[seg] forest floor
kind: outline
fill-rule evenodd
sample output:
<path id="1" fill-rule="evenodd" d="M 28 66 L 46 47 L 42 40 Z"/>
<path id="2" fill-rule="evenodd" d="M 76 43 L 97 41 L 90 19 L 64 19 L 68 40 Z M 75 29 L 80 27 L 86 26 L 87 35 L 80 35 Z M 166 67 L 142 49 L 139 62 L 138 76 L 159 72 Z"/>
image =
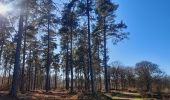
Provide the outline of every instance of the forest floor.
<path id="1" fill-rule="evenodd" d="M 105 95 L 113 100 L 170 100 L 170 94 L 168 94 L 162 93 L 162 96 L 158 96 L 156 93 L 148 94 L 150 93 L 145 93 L 145 96 L 141 96 L 141 94 L 136 92 L 132 92 L 120 91 L 113 91 L 110 93 L 105 93 Z"/>
<path id="2" fill-rule="evenodd" d="M 18 98 L 10 98 L 12 97 L 8 96 L 8 92 L 4 91 L 0 91 L 0 100 L 111 100 L 108 97 L 100 93 L 94 95 L 81 93 L 70 94 L 69 92 L 65 91 L 53 91 L 46 93 L 42 91 L 34 91 L 28 92 L 24 94 L 19 93 L 17 97 Z"/>
<path id="3" fill-rule="evenodd" d="M 53 91 L 46 93 L 43 91 L 31 91 L 24 94 L 19 93 L 17 97 L 16 99 L 15 97 L 15 99 L 8 96 L 8 92 L 4 91 L 1 91 L 0 94 L 0 100 L 76 100 L 78 99 L 78 95 L 76 94 L 71 94 L 66 91 Z"/>
<path id="4" fill-rule="evenodd" d="M 161 99 L 157 99 L 156 97 L 148 98 L 142 98 L 142 96 L 138 93 L 127 92 L 117 91 L 113 91 L 110 93 L 98 93 L 93 95 L 91 94 L 86 94 L 79 92 L 80 93 L 71 94 L 67 91 L 61 91 L 57 90 L 59 91 L 53 91 L 46 93 L 43 91 L 34 91 L 28 92 L 24 94 L 19 93 L 17 98 L 15 98 L 15 99 L 8 96 L 8 92 L 4 91 L 0 91 L 0 100 L 170 100 L 169 96 L 165 98 Z"/>

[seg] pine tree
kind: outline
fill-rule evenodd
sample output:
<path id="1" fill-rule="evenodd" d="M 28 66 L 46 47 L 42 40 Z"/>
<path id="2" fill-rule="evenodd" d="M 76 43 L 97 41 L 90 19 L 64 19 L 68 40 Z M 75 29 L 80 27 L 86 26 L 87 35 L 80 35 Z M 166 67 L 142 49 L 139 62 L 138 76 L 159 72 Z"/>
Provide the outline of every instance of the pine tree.
<path id="1" fill-rule="evenodd" d="M 119 6 L 113 3 L 109 0 L 97 0 L 97 4 L 96 8 L 97 12 L 99 15 L 99 20 L 102 20 L 97 22 L 100 22 L 101 27 L 102 28 L 98 30 L 100 31 L 101 29 L 103 33 L 103 53 L 104 51 L 103 60 L 104 69 L 105 83 L 105 89 L 107 93 L 109 90 L 109 86 L 110 82 L 108 81 L 110 81 L 108 75 L 109 77 L 108 73 L 108 69 L 107 60 L 108 62 L 107 55 L 107 38 L 108 36 L 113 38 L 114 43 L 116 43 L 124 39 L 125 38 L 127 38 L 128 33 L 122 32 L 121 30 L 127 27 L 123 22 L 117 23 L 119 24 L 115 23 L 115 11 L 116 11 L 118 7 Z M 109 20 L 112 18 L 114 20 Z"/>
<path id="2" fill-rule="evenodd" d="M 23 29 L 24 31 L 23 27 L 24 17 L 22 10 L 20 13 L 19 24 L 19 26 L 17 38 L 17 45 L 16 49 L 15 58 L 14 70 L 13 75 L 12 86 L 10 91 L 10 95 L 14 97 L 18 96 L 17 95 L 18 81 L 19 77 L 20 63 L 20 54 L 22 41 Z M 23 1 L 24 5 L 25 5 L 25 4 Z"/>

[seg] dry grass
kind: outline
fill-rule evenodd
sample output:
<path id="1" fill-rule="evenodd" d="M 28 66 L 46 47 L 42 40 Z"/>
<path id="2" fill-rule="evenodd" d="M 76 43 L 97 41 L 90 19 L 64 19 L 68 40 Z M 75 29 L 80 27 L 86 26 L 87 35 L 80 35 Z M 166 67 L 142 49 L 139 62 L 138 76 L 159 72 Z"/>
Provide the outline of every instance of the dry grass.
<path id="1" fill-rule="evenodd" d="M 148 96 L 144 98 L 143 99 L 141 95 L 140 94 L 140 93 L 125 92 L 123 91 L 112 91 L 112 93 L 105 93 L 106 96 L 114 100 L 170 100 L 170 98 L 168 97 L 164 97 L 161 99 L 156 98 L 158 97 L 156 94 L 151 97 L 148 97 Z M 166 96 L 168 96 L 167 94 Z"/>
<path id="2" fill-rule="evenodd" d="M 24 94 L 19 93 L 17 97 L 18 98 L 12 98 L 8 96 L 8 92 L 0 92 L 0 100 L 77 100 L 78 98 L 79 97 L 75 94 L 71 94 L 66 91 L 51 91 L 47 93 L 43 91 L 37 90 L 39 91 L 34 91 L 28 92 Z"/>
<path id="3" fill-rule="evenodd" d="M 70 95 L 69 91 L 63 90 L 59 90 L 51 91 L 47 93 L 45 91 L 39 90 L 35 90 L 37 91 L 31 91 L 24 94 L 19 93 L 17 97 L 18 98 L 12 98 L 8 96 L 8 92 L 4 91 L 0 91 L 0 100 L 158 100 L 160 99 L 150 98 L 142 98 L 142 97 L 139 93 L 123 92 L 119 91 L 115 91 L 111 93 L 99 93 L 93 94 L 87 93 L 89 94 L 85 93 L 81 93 L 75 94 L 77 93 L 71 94 Z M 161 100 L 170 100 L 170 99 L 166 98 L 164 99 Z"/>

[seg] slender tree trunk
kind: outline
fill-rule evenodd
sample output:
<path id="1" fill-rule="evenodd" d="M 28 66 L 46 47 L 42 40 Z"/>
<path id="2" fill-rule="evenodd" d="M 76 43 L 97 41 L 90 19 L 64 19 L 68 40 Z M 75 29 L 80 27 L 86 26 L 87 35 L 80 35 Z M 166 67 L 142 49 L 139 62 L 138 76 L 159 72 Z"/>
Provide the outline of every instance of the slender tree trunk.
<path id="1" fill-rule="evenodd" d="M 57 70 L 55 70 L 55 89 L 57 89 Z"/>
<path id="2" fill-rule="evenodd" d="M 37 89 L 36 88 L 37 80 L 37 70 L 36 63 L 35 65 L 34 68 L 35 66 L 34 75 L 34 81 L 33 90 Z M 33 62 L 35 63 L 37 62 Z"/>
<path id="3" fill-rule="evenodd" d="M 4 44 L 4 37 L 2 37 L 3 39 L 2 38 L 2 43 L 0 49 L 1 47 L 0 52 L 0 65 L 1 63 L 1 58 L 3 50 Z"/>
<path id="4" fill-rule="evenodd" d="M 102 72 L 100 64 L 100 61 L 99 63 L 99 73 L 100 71 L 99 78 L 99 89 L 101 92 L 102 88 L 102 78 L 101 74 Z M 97 48 L 98 50 L 98 55 L 97 56 L 99 61 L 100 59 L 100 48 L 99 44 L 101 43 L 99 43 Z"/>
<path id="5" fill-rule="evenodd" d="M 88 45 L 89 59 L 89 67 L 90 71 L 91 85 L 91 92 L 94 93 L 95 92 L 94 87 L 94 81 L 93 72 L 92 61 L 91 48 L 91 40 L 90 27 L 90 7 L 89 0 L 87 0 L 87 11 L 88 25 Z"/>
<path id="6" fill-rule="evenodd" d="M 7 69 L 8 59 L 6 57 L 5 59 L 4 72 L 3 71 L 2 82 L 2 87 L 4 83 L 5 82 Z"/>
<path id="7" fill-rule="evenodd" d="M 2 76 L 2 81 L 1 84 L 3 88 L 5 78 L 6 70 L 5 68 Z"/>
<path id="8" fill-rule="evenodd" d="M 86 88 L 89 92 L 90 90 L 91 83 L 90 80 L 90 64 L 89 66 L 90 62 L 89 55 L 89 50 L 88 51 L 88 56 L 87 60 L 88 64 L 87 65 L 87 88 Z M 88 48 L 89 49 L 89 45 Z M 90 86 L 89 84 L 90 82 Z"/>
<path id="9" fill-rule="evenodd" d="M 30 74 L 31 80 L 30 78 L 31 82 L 31 87 L 30 85 L 32 91 L 33 89 L 33 84 L 34 80 L 33 75 L 33 66 L 32 64 Z"/>
<path id="10" fill-rule="evenodd" d="M 68 62 L 69 64 L 68 58 L 68 54 L 69 56 L 68 51 L 69 46 L 68 39 L 68 33 L 67 35 L 67 45 L 66 58 L 66 70 L 65 68 L 66 72 L 66 80 L 65 78 L 66 82 L 66 90 L 70 89 L 69 88 L 69 71 L 68 64 L 69 66 Z"/>
<path id="11" fill-rule="evenodd" d="M 24 93 L 25 77 L 25 72 L 24 74 L 25 70 L 25 62 L 26 48 L 26 40 L 27 36 L 26 38 L 27 24 L 27 18 L 28 20 L 27 16 L 28 17 L 26 14 L 25 24 L 24 37 L 24 42 L 23 53 L 23 57 L 22 61 L 23 59 L 22 63 L 23 62 L 21 74 L 21 93 Z"/>
<path id="12" fill-rule="evenodd" d="M 40 73 L 41 74 L 40 79 L 40 89 L 43 89 L 43 84 L 44 74 L 42 70 Z"/>
<path id="13" fill-rule="evenodd" d="M 90 83 L 89 80 L 89 64 L 85 63 L 88 62 L 89 62 L 89 60 L 87 56 L 84 56 L 83 64 L 84 68 L 83 66 L 84 72 L 85 84 L 85 88 L 88 92 L 90 88 L 89 83 Z M 85 53 L 82 55 L 85 55 L 89 53 L 86 51 L 89 51 L 85 49 L 87 49 L 87 41 L 86 42 L 85 41 L 83 45 L 86 47 L 84 47 L 82 52 Z M 88 35 L 84 34 L 84 38 L 85 40 L 88 40 L 87 36 Z"/>
<path id="14" fill-rule="evenodd" d="M 89 83 L 88 76 L 87 73 L 88 75 L 87 68 L 86 64 L 87 65 L 84 60 L 84 68 L 83 66 L 84 72 L 85 84 L 85 89 L 89 89 Z"/>
<path id="15" fill-rule="evenodd" d="M 72 40 L 73 39 L 73 29 L 72 29 L 72 25 L 71 25 L 71 35 L 70 38 L 71 38 L 71 50 L 70 51 L 71 51 L 70 57 L 72 58 L 70 59 L 71 60 L 70 63 L 71 64 L 70 67 L 71 67 L 71 93 L 73 93 L 73 57 L 72 57 L 72 45 L 73 45 L 73 41 Z M 71 16 L 72 17 L 72 15 Z M 72 18 L 71 19 L 72 19 Z M 73 20 L 72 20 L 73 21 Z"/>
<path id="16" fill-rule="evenodd" d="M 8 85 L 10 85 L 11 75 L 11 65 L 10 65 L 8 73 Z"/>
<path id="17" fill-rule="evenodd" d="M 111 76 L 111 75 L 108 69 L 110 69 L 110 67 L 109 65 L 107 70 L 108 74 L 108 93 L 110 91 L 111 87 L 111 78 L 110 80 Z"/>
<path id="18" fill-rule="evenodd" d="M 107 63 L 107 56 L 106 51 L 107 53 L 106 49 L 107 51 L 106 46 L 106 31 L 105 18 L 103 18 L 104 28 L 104 38 L 103 36 L 104 40 L 104 60 L 103 58 L 104 64 L 104 70 L 105 76 L 104 74 L 105 80 L 105 91 L 108 92 L 109 91 L 108 84 L 108 76 Z"/>
<path id="19" fill-rule="evenodd" d="M 50 12 L 48 12 L 48 27 L 47 25 L 48 35 L 47 39 L 48 43 L 47 54 L 47 58 L 46 71 L 46 80 L 45 87 L 47 93 L 50 89 L 50 72 L 49 74 L 50 70 Z"/>
<path id="20" fill-rule="evenodd" d="M 4 34 L 5 34 L 3 29 L 5 26 L 3 19 L 3 18 L 0 17 L 0 22 L 1 26 L 0 27 L 2 30 L 0 30 L 2 33 L 1 32 L 2 39 L 0 41 L 0 47 L 1 45 L 0 50 L 0 63 L 1 65 L 1 61 L 3 49 L 5 43 L 5 39 Z"/>
<path id="21" fill-rule="evenodd" d="M 151 80 L 147 79 L 146 84 L 146 91 L 149 92 L 151 91 Z"/>
<path id="22" fill-rule="evenodd" d="M 27 86 L 27 91 L 30 91 L 31 87 L 31 72 L 32 62 L 30 61 L 29 63 L 27 75 L 28 79 Z M 31 60 L 31 48 L 29 51 L 29 60 Z"/>
<path id="23" fill-rule="evenodd" d="M 18 81 L 19 77 L 20 63 L 20 58 L 21 44 L 22 40 L 23 28 L 23 16 L 21 13 L 19 21 L 19 29 L 17 43 L 16 52 L 15 57 L 14 70 L 13 75 L 12 86 L 10 91 L 10 95 L 14 97 L 18 96 L 17 95 Z"/>

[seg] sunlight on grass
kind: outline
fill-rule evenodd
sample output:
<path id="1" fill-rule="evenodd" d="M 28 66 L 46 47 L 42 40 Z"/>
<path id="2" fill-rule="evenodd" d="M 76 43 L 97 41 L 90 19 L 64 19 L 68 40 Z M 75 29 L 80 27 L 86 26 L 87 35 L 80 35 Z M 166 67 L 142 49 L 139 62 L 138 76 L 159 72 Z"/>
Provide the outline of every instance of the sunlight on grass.
<path id="1" fill-rule="evenodd" d="M 141 94 L 136 93 L 132 93 L 122 92 L 123 94 L 121 95 L 112 96 L 112 94 L 111 93 L 107 93 L 104 95 L 114 100 L 116 99 L 117 100 L 151 100 L 147 98 L 141 98 L 135 97 L 137 98 L 126 97 L 122 95 L 125 93 L 125 94 L 129 94 L 133 96 L 139 96 Z M 152 98 L 152 100 L 153 100 L 153 99 Z"/>
<path id="2" fill-rule="evenodd" d="M 132 98 L 134 99 L 129 99 L 132 100 L 145 100 L 141 98 Z"/>
<path id="3" fill-rule="evenodd" d="M 149 100 L 145 98 L 127 98 L 119 97 L 113 96 L 115 97 L 110 97 L 114 100 L 114 99 L 125 100 Z"/>
<path id="4" fill-rule="evenodd" d="M 130 100 L 145 100 L 142 98 L 129 98 L 117 97 L 116 98 L 115 96 L 111 98 L 114 99 L 127 100 L 127 99 Z"/>

